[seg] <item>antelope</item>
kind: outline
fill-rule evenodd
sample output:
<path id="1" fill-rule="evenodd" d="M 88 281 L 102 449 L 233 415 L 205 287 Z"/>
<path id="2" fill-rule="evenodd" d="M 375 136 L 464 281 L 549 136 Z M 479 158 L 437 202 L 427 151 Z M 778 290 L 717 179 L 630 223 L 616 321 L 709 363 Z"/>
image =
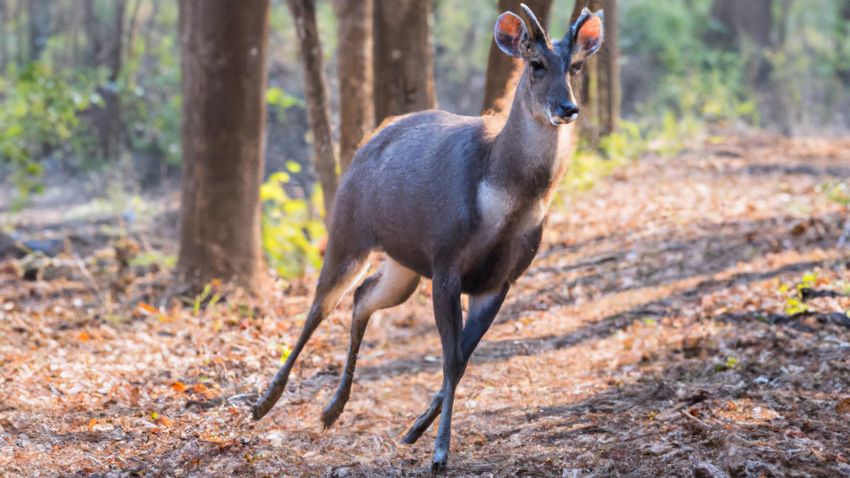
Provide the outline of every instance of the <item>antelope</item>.
<path id="1" fill-rule="evenodd" d="M 411 445 L 440 417 L 432 462 L 432 473 L 444 472 L 447 468 L 454 394 L 474 350 L 496 316 L 510 288 L 530 264 L 539 247 L 550 201 L 569 160 L 561 147 L 579 113 L 569 80 L 600 47 L 603 39 L 602 10 L 594 13 L 585 8 L 562 40 L 552 42 L 532 11 L 523 3 L 524 19 L 509 11 L 499 16 L 494 28 L 495 43 L 505 53 L 525 62 L 507 118 L 460 116 L 436 109 L 392 118 L 360 147 L 342 181 L 333 207 L 325 259 L 302 333 L 264 395 L 252 408 L 254 420 L 262 418 L 280 398 L 298 356 L 322 320 L 334 309 L 341 296 L 367 273 L 369 254 L 380 250 L 385 256 L 378 271 L 366 279 L 355 291 L 349 350 L 338 388 L 321 416 L 325 428 L 330 428 L 342 412 L 350 394 L 359 348 L 372 313 L 401 304 L 413 294 L 422 276 L 432 280 L 434 315 L 442 346 L 443 386 L 401 440 Z M 462 317 L 461 294 L 469 295 L 466 324 Z"/>

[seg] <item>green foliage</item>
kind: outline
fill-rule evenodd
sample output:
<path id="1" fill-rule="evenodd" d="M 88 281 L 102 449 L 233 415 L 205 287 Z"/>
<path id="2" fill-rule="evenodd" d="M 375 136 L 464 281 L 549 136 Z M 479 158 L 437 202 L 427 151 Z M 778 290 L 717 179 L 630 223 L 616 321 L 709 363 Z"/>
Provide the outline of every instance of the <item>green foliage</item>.
<path id="1" fill-rule="evenodd" d="M 651 90 L 635 109 L 641 122 L 654 122 L 653 127 L 667 129 L 670 113 L 676 121 L 695 118 L 715 122 L 742 120 L 754 123 L 759 119 L 753 94 L 746 89 L 744 78 L 748 61 L 747 55 L 711 47 L 711 42 L 703 41 L 713 33 L 708 14 L 709 1 L 681 2 L 660 2 L 649 0 L 635 0 L 624 3 L 621 30 L 621 46 L 623 53 L 631 59 L 630 66 L 646 69 Z"/>
<path id="2" fill-rule="evenodd" d="M 321 202 L 318 192 L 308 200 L 291 197 L 285 187 L 290 178 L 288 172 L 278 172 L 270 176 L 260 189 L 260 198 L 262 202 L 262 244 L 270 264 L 281 277 L 290 278 L 302 275 L 308 268 L 317 269 L 321 266 L 321 252 L 316 242 L 317 238 L 323 237 L 325 233 L 324 225 L 318 212 Z M 291 161 L 286 164 L 289 171 L 295 173 L 300 170 L 300 165 Z"/>
<path id="3" fill-rule="evenodd" d="M 850 182 L 846 181 L 838 182 L 825 183 L 820 186 L 820 190 L 832 201 L 842 206 L 846 207 L 850 206 Z"/>
<path id="4" fill-rule="evenodd" d="M 803 301 L 803 297 L 802 293 L 803 289 L 812 289 L 816 287 L 818 279 L 817 273 L 812 271 L 804 273 L 797 285 L 782 284 L 779 289 L 780 294 L 785 295 L 785 304 L 784 311 L 786 315 L 792 316 L 806 313 L 810 310 L 807 304 Z"/>
<path id="5" fill-rule="evenodd" d="M 278 108 L 284 110 L 294 106 L 300 105 L 301 101 L 297 98 L 286 93 L 280 87 L 269 87 L 266 92 L 266 101 L 269 107 Z"/>
<path id="6" fill-rule="evenodd" d="M 181 123 L 182 117 L 181 68 L 178 45 L 179 37 L 175 35 L 153 35 L 149 38 L 142 37 L 136 38 L 117 82 L 109 86 L 118 91 L 129 134 L 130 148 L 135 151 L 146 151 L 162 156 L 167 164 L 177 167 L 181 160 Z M 149 20 L 156 27 L 163 31 L 169 31 L 176 27 L 177 7 L 166 1 L 158 11 L 158 16 Z"/>
<path id="7" fill-rule="evenodd" d="M 41 177 L 43 173 L 43 166 L 39 161 L 44 154 L 55 151 L 63 154 L 84 149 L 85 145 L 80 113 L 91 105 L 100 103 L 100 97 L 94 93 L 94 83 L 90 77 L 81 76 L 74 78 L 68 73 L 55 73 L 42 63 L 33 63 L 18 71 L 12 64 L 6 77 L 0 76 L 0 91 L 4 92 L 0 100 L 0 168 L 9 169 L 18 191 L 15 207 L 21 207 L 31 193 L 42 191 Z"/>

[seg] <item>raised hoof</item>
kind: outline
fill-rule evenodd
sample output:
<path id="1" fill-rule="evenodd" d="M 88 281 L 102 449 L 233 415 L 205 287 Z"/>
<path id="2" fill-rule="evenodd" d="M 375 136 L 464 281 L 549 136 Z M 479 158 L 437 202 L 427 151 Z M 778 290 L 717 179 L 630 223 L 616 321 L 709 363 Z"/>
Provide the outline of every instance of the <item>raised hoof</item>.
<path id="1" fill-rule="evenodd" d="M 409 445 L 415 444 L 421 436 L 421 433 L 419 433 L 415 430 L 411 428 L 404 436 L 401 440 L 401 443 Z"/>
<path id="2" fill-rule="evenodd" d="M 321 416 L 321 420 L 323 425 L 323 430 L 327 430 L 332 427 L 339 417 L 343 411 L 343 407 L 334 405 L 337 402 L 331 402 L 323 411 Z"/>
<path id="3" fill-rule="evenodd" d="M 432 474 L 442 474 L 446 473 L 447 469 L 447 458 L 448 457 L 444 456 L 439 459 L 435 457 L 434 461 L 432 462 L 431 471 Z"/>
<path id="4" fill-rule="evenodd" d="M 251 407 L 252 413 L 252 417 L 255 421 L 260 419 L 266 414 L 261 411 L 261 410 L 259 406 L 255 404 Z"/>

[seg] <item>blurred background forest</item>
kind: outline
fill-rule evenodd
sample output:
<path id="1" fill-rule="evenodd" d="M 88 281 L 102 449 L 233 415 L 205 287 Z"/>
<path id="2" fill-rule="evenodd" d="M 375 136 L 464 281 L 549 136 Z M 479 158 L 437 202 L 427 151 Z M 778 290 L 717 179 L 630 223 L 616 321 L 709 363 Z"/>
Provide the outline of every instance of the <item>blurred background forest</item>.
<path id="1" fill-rule="evenodd" d="M 337 428 L 325 433 L 315 420 L 339 376 L 351 311 L 350 298 L 320 326 L 272 419 L 253 422 L 247 407 L 290 353 L 306 316 L 326 241 L 326 210 L 359 142 L 386 117 L 435 107 L 464 115 L 505 114 L 518 64 L 493 45 L 493 24 L 503 10 L 519 11 L 520 0 L 0 0 L 0 477 L 13 476 L 428 476 L 430 439 L 400 447 L 398 438 L 440 382 L 439 337 L 434 328 L 430 283 L 424 280 L 406 304 L 376 316 L 363 341 L 353 397 Z M 850 476 L 847 423 L 850 412 L 850 89 L 850 0 L 526 0 L 555 40 L 562 37 L 583 6 L 605 10 L 603 47 L 574 77 L 582 112 L 572 133 L 574 153 L 553 201 L 538 256 L 516 284 L 477 352 L 459 394 L 450 474 L 457 476 L 765 476 Z"/>
<path id="2" fill-rule="evenodd" d="M 161 0 L 1 0 L 0 9 L 0 170 L 3 186 L 0 198 L 7 229 L 15 211 L 46 191 L 61 202 L 97 198 L 125 205 L 141 194 L 176 190 L 181 169 L 181 68 L 177 2 Z M 844 134 L 850 122 L 850 0 L 667 1 L 631 0 L 621 3 L 616 14 L 622 123 L 613 131 L 586 123 L 580 148 L 615 159 L 635 154 L 645 144 L 685 147 L 707 124 L 765 128 L 787 134 Z M 312 197 L 317 178 L 311 157 L 312 138 L 298 41 L 291 13 L 282 0 L 274 0 L 270 12 L 265 167 L 265 200 L 286 201 L 294 231 L 277 231 L 278 239 L 266 237 L 266 249 L 280 273 L 297 274 L 305 264 L 286 259 L 293 248 L 317 261 L 317 252 L 306 243 L 299 246 L 274 242 L 299 242 L 310 222 L 303 207 L 289 201 Z M 492 24 L 499 11 L 496 0 L 436 1 L 429 8 L 436 107 L 473 116 L 495 105 L 486 87 Z M 339 125 L 339 18 L 331 1 L 317 1 L 315 10 L 333 125 Z M 572 2 L 557 0 L 546 3 L 552 37 L 561 37 L 573 13 Z M 339 127 L 332 127 L 333 141 L 339 143 Z"/>

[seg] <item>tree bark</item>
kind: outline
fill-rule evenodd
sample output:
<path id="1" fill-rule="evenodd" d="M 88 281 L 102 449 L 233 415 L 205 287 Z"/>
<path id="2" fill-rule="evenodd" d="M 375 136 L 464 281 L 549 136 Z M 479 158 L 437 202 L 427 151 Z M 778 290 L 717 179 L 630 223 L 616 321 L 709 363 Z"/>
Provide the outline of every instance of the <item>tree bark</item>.
<path id="1" fill-rule="evenodd" d="M 330 121 L 330 113 L 327 84 L 324 75 L 322 53 L 315 16 L 315 0 L 286 0 L 294 20 L 300 47 L 300 54 L 304 70 L 305 94 L 308 106 L 308 118 L 312 134 L 315 166 L 322 189 L 326 223 L 330 220 L 338 182 Z"/>
<path id="2" fill-rule="evenodd" d="M 269 0 L 240 0 L 240 8 L 234 8 L 231 0 L 180 0 L 180 26 L 183 108 L 182 144 L 183 148 L 182 213 L 178 274 L 196 291 L 214 279 L 231 280 L 253 292 L 261 291 L 265 276 L 261 252 L 259 188 L 262 180 L 264 150 L 266 70 Z"/>
<path id="3" fill-rule="evenodd" d="M 617 30 L 618 15 L 617 0 L 602 0 L 595 3 L 604 9 L 604 42 L 598 54 L 599 58 L 596 63 L 596 72 L 598 76 L 597 92 L 598 96 L 599 131 L 600 135 L 607 135 L 616 131 L 620 120 L 621 98 L 621 92 L 619 58 L 620 54 L 618 28 Z"/>
<path id="4" fill-rule="evenodd" d="M 590 148 L 598 147 L 600 137 L 614 132 L 619 124 L 621 105 L 621 91 L 619 61 L 619 38 L 617 29 L 618 13 L 617 0 L 576 0 L 571 17 L 571 24 L 576 21 L 585 5 L 592 11 L 604 10 L 604 41 L 598 53 L 587 61 L 579 74 L 574 80 L 574 87 L 579 98 L 582 112 L 576 128 L 579 136 Z"/>
<path id="5" fill-rule="evenodd" d="M 5 73 L 8 59 L 8 43 L 7 38 L 8 18 L 7 5 L 6 0 L 0 0 L 0 29 L 3 33 L 0 33 L 0 71 Z"/>
<path id="6" fill-rule="evenodd" d="M 88 66 L 94 68 L 99 66 L 102 47 L 100 30 L 94 5 L 94 0 L 83 0 L 82 6 L 84 13 L 84 27 L 87 45 L 85 58 Z"/>
<path id="7" fill-rule="evenodd" d="M 513 86 L 511 80 L 516 70 L 522 66 L 522 60 L 513 58 L 502 52 L 492 40 L 489 52 L 486 75 L 484 98 L 482 112 L 486 112 L 496 108 L 499 100 L 509 93 L 509 89 Z M 520 3 L 525 3 L 533 11 L 540 21 L 545 30 L 547 28 L 552 4 L 552 0 L 499 0 L 498 5 L 499 14 L 506 11 L 511 11 L 522 16 Z"/>
<path id="8" fill-rule="evenodd" d="M 375 0 L 374 11 L 374 51 L 375 115 L 377 124 L 391 116 L 434 108 L 436 103 L 434 84 L 434 55 L 431 34 L 432 0 Z"/>
<path id="9" fill-rule="evenodd" d="M 337 57 L 340 103 L 340 169 L 344 173 L 348 168 L 360 142 L 374 127 L 373 78 L 373 40 L 372 35 L 374 5 L 372 0 L 336 0 L 334 5 L 338 21 L 337 38 L 338 44 Z"/>
<path id="10" fill-rule="evenodd" d="M 29 61 L 38 61 L 47 45 L 50 34 L 51 20 L 51 12 L 52 4 L 51 0 L 27 0 L 29 27 Z"/>
<path id="11" fill-rule="evenodd" d="M 771 73 L 771 64 L 766 57 L 766 50 L 773 46 L 773 0 L 749 0 L 745 1 L 727 0 L 713 0 L 710 12 L 711 17 L 724 26 L 723 31 L 711 33 L 711 37 L 705 40 L 714 44 L 720 43 L 723 47 L 732 50 L 741 50 L 744 37 L 756 47 L 750 56 L 745 81 L 752 89 L 762 89 L 769 80 Z"/>

